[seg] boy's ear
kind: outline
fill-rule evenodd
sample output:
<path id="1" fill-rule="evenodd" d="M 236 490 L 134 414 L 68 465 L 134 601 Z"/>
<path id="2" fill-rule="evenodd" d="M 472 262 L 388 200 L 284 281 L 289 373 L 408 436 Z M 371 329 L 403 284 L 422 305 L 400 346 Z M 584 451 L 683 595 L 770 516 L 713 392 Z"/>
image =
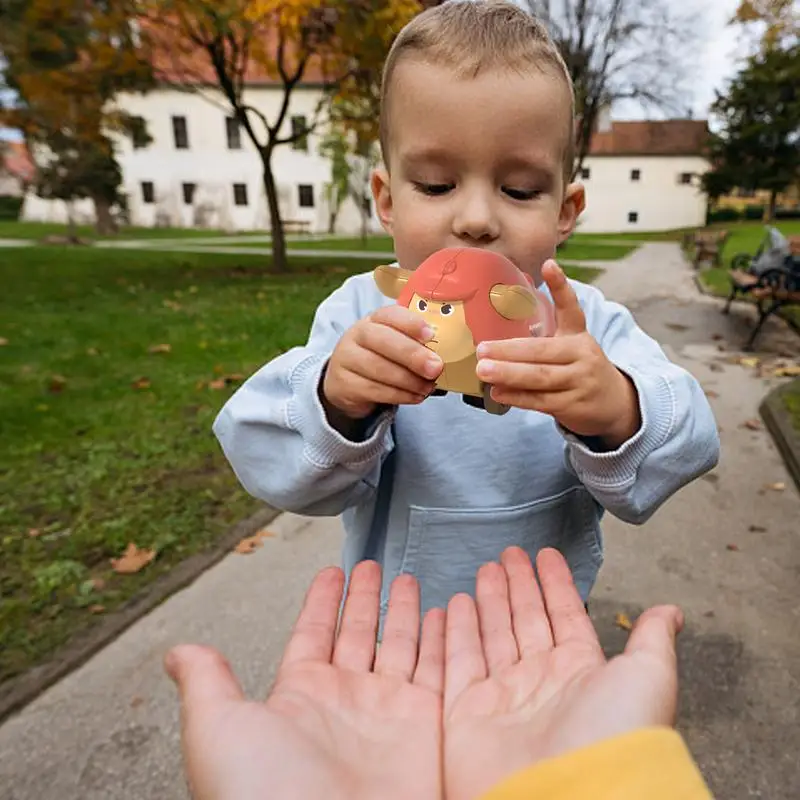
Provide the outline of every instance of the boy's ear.
<path id="1" fill-rule="evenodd" d="M 389 235 L 393 235 L 393 204 L 391 194 L 388 171 L 382 166 L 373 171 L 371 182 L 371 187 L 376 211 L 379 218 L 384 229 Z"/>
<path id="2" fill-rule="evenodd" d="M 578 183 L 572 183 L 567 187 L 564 200 L 562 204 L 559 216 L 558 227 L 559 243 L 563 242 L 571 235 L 575 228 L 578 218 L 585 208 L 586 202 L 584 185 Z"/>

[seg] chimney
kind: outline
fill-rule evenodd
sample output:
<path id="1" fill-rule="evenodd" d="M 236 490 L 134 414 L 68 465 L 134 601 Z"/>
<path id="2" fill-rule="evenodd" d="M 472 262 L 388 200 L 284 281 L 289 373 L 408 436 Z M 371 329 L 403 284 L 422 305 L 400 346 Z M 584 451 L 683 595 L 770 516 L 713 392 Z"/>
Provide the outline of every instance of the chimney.
<path id="1" fill-rule="evenodd" d="M 609 133 L 612 129 L 612 117 L 610 104 L 604 104 L 599 111 L 597 119 L 597 133 Z"/>

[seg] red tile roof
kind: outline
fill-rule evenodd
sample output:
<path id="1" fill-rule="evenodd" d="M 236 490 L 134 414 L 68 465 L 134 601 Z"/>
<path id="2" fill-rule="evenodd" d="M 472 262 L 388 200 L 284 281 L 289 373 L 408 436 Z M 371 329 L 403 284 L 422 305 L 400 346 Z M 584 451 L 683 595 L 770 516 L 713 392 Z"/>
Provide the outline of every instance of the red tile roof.
<path id="1" fill-rule="evenodd" d="M 597 156 L 658 156 L 703 155 L 708 136 L 708 126 L 706 120 L 667 120 L 665 121 L 645 121 L 613 122 L 610 131 L 595 133 L 592 139 L 590 155 Z"/>
<path id="2" fill-rule="evenodd" d="M 5 141 L 0 144 L 0 151 L 3 161 L 3 166 L 6 171 L 15 177 L 25 182 L 30 182 L 34 180 L 36 172 L 36 168 L 24 143 L 15 141 Z"/>

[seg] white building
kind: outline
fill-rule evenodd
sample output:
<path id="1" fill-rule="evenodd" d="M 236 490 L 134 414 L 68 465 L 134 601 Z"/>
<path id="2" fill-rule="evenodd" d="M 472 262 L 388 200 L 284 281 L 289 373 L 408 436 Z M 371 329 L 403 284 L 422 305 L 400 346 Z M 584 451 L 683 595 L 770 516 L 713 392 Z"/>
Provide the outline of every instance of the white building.
<path id="1" fill-rule="evenodd" d="M 707 121 L 687 120 L 613 122 L 604 114 L 593 138 L 590 154 L 585 160 L 580 178 L 586 189 L 587 203 L 578 231 L 591 233 L 653 231 L 705 226 L 708 199 L 700 186 L 700 176 L 709 170 L 710 164 L 703 155 L 708 134 Z"/>
<path id="2" fill-rule="evenodd" d="M 121 96 L 119 106 L 145 120 L 152 142 L 142 147 L 127 139 L 119 139 L 118 156 L 122 169 L 131 225 L 142 226 L 203 227 L 237 231 L 267 230 L 270 226 L 260 160 L 247 135 L 229 117 L 222 94 L 210 88 L 192 92 L 163 87 L 144 95 Z M 699 186 L 699 176 L 710 167 L 702 155 L 708 127 L 704 121 L 674 120 L 659 122 L 613 122 L 604 114 L 581 173 L 587 194 L 587 208 L 578 226 L 581 232 L 653 231 L 705 225 L 707 201 Z M 330 180 L 330 163 L 318 153 L 324 131 L 319 129 L 299 143 L 279 145 L 273 154 L 273 168 L 283 218 L 293 229 L 325 234 L 329 226 L 329 211 L 325 189 Z M 294 89 L 282 136 L 313 120 L 323 90 L 311 84 Z M 283 95 L 282 88 L 265 81 L 248 85 L 245 100 L 272 121 L 276 120 Z M 64 203 L 44 200 L 29 193 L 22 215 L 26 220 L 65 221 L 67 216 Z M 354 202 L 348 199 L 338 216 L 336 232 L 353 234 L 360 230 L 361 217 Z M 76 221 L 93 221 L 93 207 L 88 201 L 72 206 Z M 371 230 L 380 230 L 379 222 L 370 211 Z"/>
<path id="3" fill-rule="evenodd" d="M 123 189 L 128 199 L 129 222 L 136 226 L 202 227 L 243 231 L 267 230 L 270 224 L 261 160 L 246 132 L 229 115 L 229 108 L 220 93 L 211 87 L 189 92 L 163 86 L 145 95 L 135 94 L 119 97 L 118 107 L 145 120 L 151 143 L 141 144 L 124 137 L 117 137 L 117 156 L 123 172 Z M 324 234 L 329 228 L 329 205 L 326 199 L 326 187 L 331 178 L 330 162 L 319 154 L 319 146 L 325 131 L 319 128 L 298 142 L 279 145 L 274 152 L 272 164 L 283 219 L 291 228 Z M 311 124 L 322 96 L 322 89 L 308 85 L 295 88 L 281 137 Z M 277 118 L 284 93 L 272 83 L 252 84 L 245 94 L 245 102 L 261 111 L 272 124 Z M 22 217 L 27 220 L 62 222 L 67 220 L 67 208 L 61 201 L 48 201 L 31 194 L 27 195 Z M 361 217 L 353 200 L 344 202 L 337 219 L 336 232 L 355 233 L 361 230 Z M 89 200 L 72 203 L 72 213 L 76 221 L 92 221 L 95 213 Z M 261 123 L 252 116 L 256 131 Z"/>

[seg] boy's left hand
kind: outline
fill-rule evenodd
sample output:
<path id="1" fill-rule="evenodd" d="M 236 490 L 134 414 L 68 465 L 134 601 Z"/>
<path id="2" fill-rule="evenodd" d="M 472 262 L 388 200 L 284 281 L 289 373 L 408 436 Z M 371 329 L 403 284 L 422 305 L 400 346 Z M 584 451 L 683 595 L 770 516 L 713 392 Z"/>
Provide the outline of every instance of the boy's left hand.
<path id="1" fill-rule="evenodd" d="M 637 390 L 632 381 L 609 360 L 593 336 L 587 331 L 586 320 L 575 293 L 563 272 L 554 261 L 547 261 L 541 273 L 551 292 L 556 316 L 556 332 L 553 337 L 512 339 L 482 343 L 478 348 L 477 377 L 493 385 L 491 396 L 498 402 L 551 415 L 566 429 L 581 437 L 600 437 L 608 449 L 616 449 L 633 436 L 641 425 Z"/>

